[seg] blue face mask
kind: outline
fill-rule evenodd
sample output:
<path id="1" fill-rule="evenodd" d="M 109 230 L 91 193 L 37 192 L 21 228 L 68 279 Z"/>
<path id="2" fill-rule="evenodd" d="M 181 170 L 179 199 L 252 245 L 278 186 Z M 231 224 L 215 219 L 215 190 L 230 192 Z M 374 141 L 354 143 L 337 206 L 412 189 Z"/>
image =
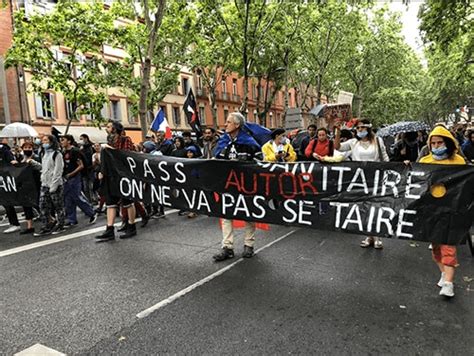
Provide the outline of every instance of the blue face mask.
<path id="1" fill-rule="evenodd" d="M 444 147 L 435 148 L 431 149 L 432 154 L 434 159 L 437 160 L 442 160 L 448 158 L 447 147 L 446 147 L 442 146 Z"/>
<path id="2" fill-rule="evenodd" d="M 368 134 L 368 131 L 364 131 L 366 130 L 362 131 L 358 131 L 357 133 L 357 137 L 361 139 L 365 138 Z"/>
<path id="3" fill-rule="evenodd" d="M 37 145 L 41 145 L 41 139 L 37 138 L 36 140 L 35 138 L 35 144 Z"/>
<path id="4" fill-rule="evenodd" d="M 50 144 L 46 143 L 44 143 L 43 142 L 42 147 L 46 150 L 50 148 Z"/>

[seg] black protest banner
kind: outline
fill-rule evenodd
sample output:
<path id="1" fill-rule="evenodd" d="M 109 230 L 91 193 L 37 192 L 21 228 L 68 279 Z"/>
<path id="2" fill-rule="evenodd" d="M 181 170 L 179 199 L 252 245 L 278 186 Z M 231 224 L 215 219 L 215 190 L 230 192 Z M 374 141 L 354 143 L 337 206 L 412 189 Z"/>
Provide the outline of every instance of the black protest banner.
<path id="1" fill-rule="evenodd" d="M 474 167 L 415 164 L 410 167 L 397 163 L 355 162 L 327 165 L 310 162 L 302 162 L 286 164 L 261 162 L 253 163 L 213 160 L 183 159 L 134 153 L 107 149 L 103 153 L 103 158 L 107 195 L 160 204 L 166 206 L 190 210 L 211 216 L 340 231 L 373 236 L 395 237 L 448 244 L 459 244 L 465 237 L 473 220 Z"/>
<path id="2" fill-rule="evenodd" d="M 35 181 L 32 167 L 26 164 L 22 164 L 18 165 L 0 165 L 0 205 L 25 206 L 32 206 L 37 205 L 38 197 L 38 193 Z"/>

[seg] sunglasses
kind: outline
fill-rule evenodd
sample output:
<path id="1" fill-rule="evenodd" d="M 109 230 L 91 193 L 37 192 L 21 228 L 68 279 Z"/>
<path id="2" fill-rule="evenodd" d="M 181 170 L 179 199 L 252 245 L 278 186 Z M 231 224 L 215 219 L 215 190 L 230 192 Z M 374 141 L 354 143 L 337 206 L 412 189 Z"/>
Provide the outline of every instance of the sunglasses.
<path id="1" fill-rule="evenodd" d="M 359 126 L 355 128 L 358 130 L 365 129 L 369 128 L 366 126 Z"/>

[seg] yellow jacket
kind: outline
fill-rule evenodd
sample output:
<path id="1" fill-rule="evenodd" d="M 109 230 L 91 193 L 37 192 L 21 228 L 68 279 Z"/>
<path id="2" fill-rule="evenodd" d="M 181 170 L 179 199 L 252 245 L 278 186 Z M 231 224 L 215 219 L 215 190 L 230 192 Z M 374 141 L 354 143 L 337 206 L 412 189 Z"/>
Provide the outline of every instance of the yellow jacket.
<path id="1" fill-rule="evenodd" d="M 273 142 L 273 140 L 266 142 L 262 148 L 263 158 L 264 161 L 271 162 L 277 162 L 276 154 Z M 286 163 L 287 162 L 292 162 L 296 161 L 297 156 L 291 144 L 289 143 L 288 143 L 283 146 L 283 150 L 288 153 L 285 158 Z"/>
<path id="2" fill-rule="evenodd" d="M 438 136 L 445 137 L 453 141 L 454 145 L 458 147 L 456 139 L 453 136 L 450 131 L 445 128 L 441 126 L 436 126 L 430 134 L 428 140 L 428 148 L 430 149 L 430 153 L 426 156 L 422 157 L 419 162 L 420 163 L 436 164 L 457 165 L 461 165 L 466 164 L 464 158 L 456 153 L 456 152 L 446 159 L 442 160 L 438 160 L 434 159 L 431 150 L 431 140 L 432 136 Z"/>

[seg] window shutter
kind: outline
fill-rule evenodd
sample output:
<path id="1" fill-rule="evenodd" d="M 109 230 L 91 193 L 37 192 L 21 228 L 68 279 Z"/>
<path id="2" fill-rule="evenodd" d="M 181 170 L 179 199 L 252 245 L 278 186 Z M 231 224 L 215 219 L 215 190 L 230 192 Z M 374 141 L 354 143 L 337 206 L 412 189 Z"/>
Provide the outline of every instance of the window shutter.
<path id="1" fill-rule="evenodd" d="M 41 96 L 36 93 L 34 95 L 35 103 L 36 118 L 42 118 L 44 117 L 43 112 L 43 108 Z"/>
<path id="2" fill-rule="evenodd" d="M 52 119 L 56 119 L 55 106 L 55 95 L 51 93 L 49 93 L 49 96 L 51 108 L 51 117 Z"/>

